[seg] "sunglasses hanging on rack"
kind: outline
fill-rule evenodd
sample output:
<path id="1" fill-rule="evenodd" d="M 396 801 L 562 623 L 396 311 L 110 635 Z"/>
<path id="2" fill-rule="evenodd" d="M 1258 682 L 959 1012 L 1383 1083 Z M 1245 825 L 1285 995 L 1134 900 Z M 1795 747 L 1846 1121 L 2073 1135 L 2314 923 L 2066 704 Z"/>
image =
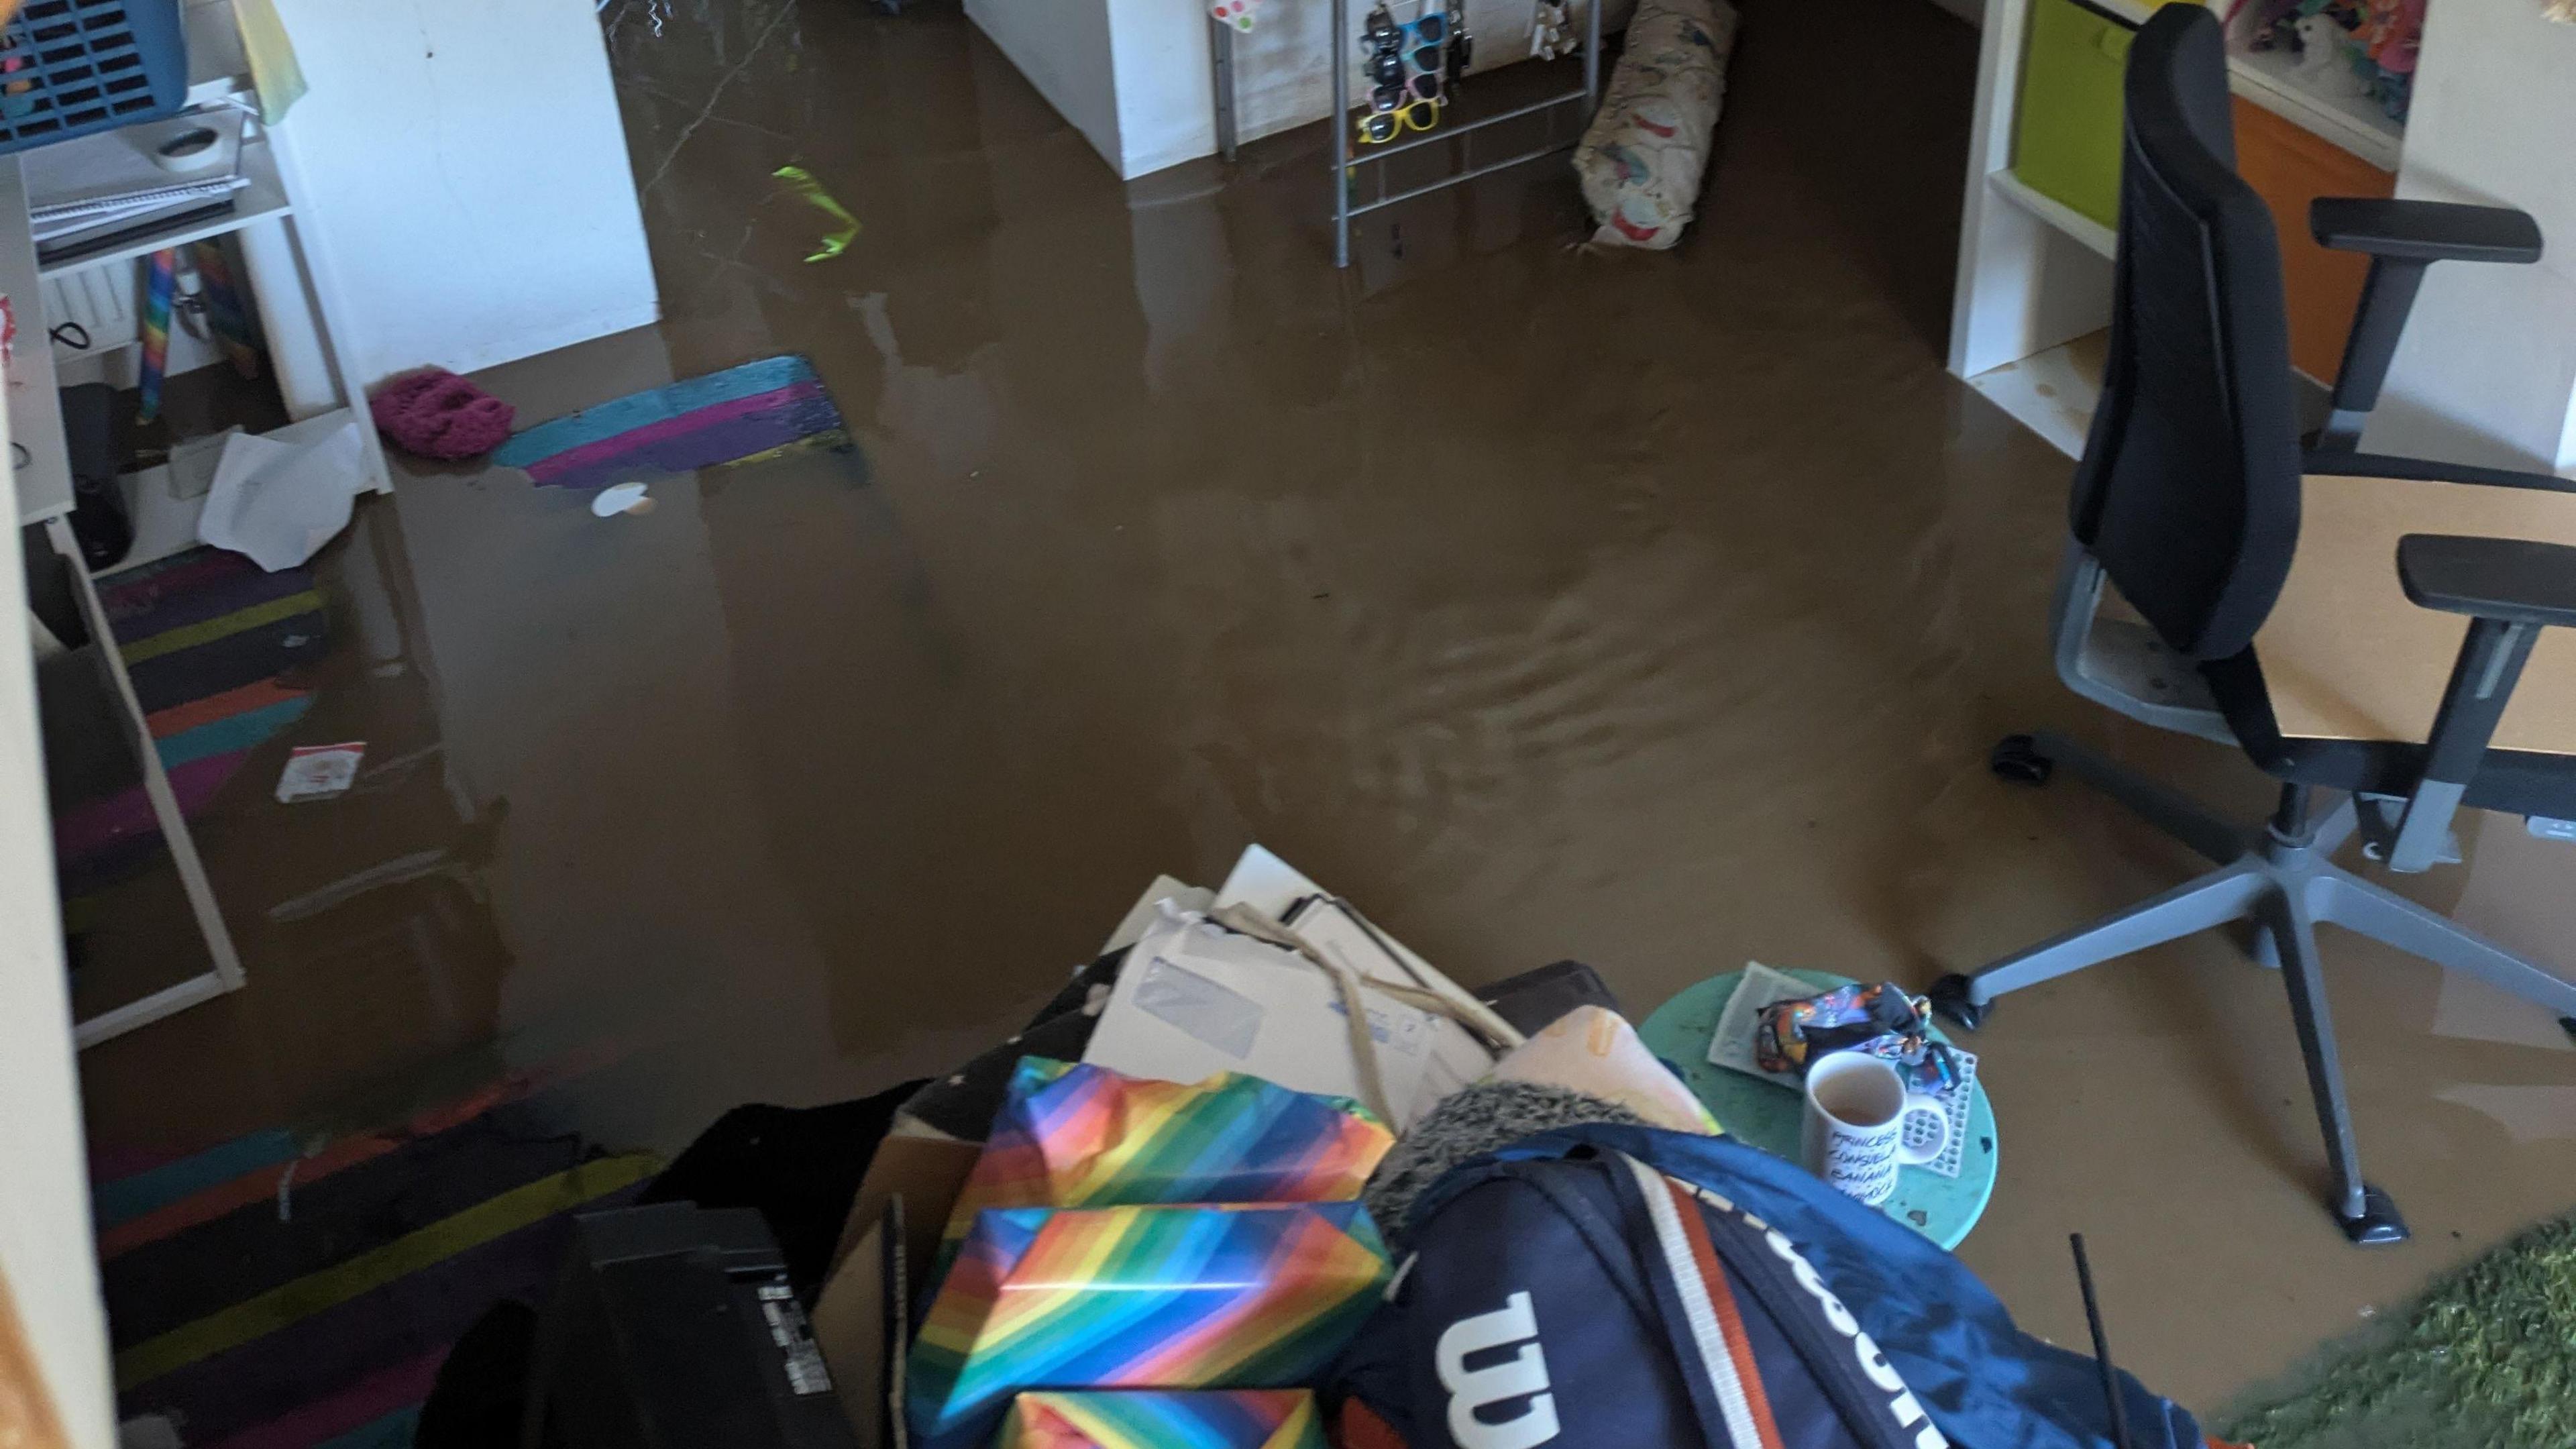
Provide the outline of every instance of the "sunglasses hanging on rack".
<path id="1" fill-rule="evenodd" d="M 1351 126 L 1329 138 L 1333 156 L 1333 261 L 1337 269 L 1348 269 L 1361 217 L 1569 148 L 1573 140 L 1562 133 L 1581 127 L 1600 105 L 1596 0 L 1530 0 L 1551 33 L 1562 35 L 1569 12 L 1586 19 L 1581 83 L 1535 99 L 1517 81 L 1491 103 L 1451 114 L 1450 105 L 1476 64 L 1471 0 L 1332 0 L 1327 58 L 1343 67 L 1328 76 L 1338 122 Z M 1499 158 L 1494 153 L 1509 146 L 1506 131 L 1486 127 L 1528 116 L 1547 116 L 1544 135 L 1533 146 Z M 1519 35 L 1504 36 L 1510 60 L 1522 55 Z M 1577 128 L 1560 123 L 1567 108 L 1580 106 Z M 1340 45 L 1357 44 L 1356 57 Z M 1550 81 L 1571 81 L 1563 71 Z"/>
<path id="2" fill-rule="evenodd" d="M 1358 120 L 1358 137 L 1363 143 L 1383 145 L 1407 131 L 1432 131 L 1448 101 L 1447 89 L 1464 73 L 1463 51 L 1469 39 L 1457 22 L 1456 0 L 1451 0 L 1451 8 L 1427 10 L 1412 21 L 1397 22 L 1386 4 L 1377 4 L 1366 14 L 1360 45 L 1370 83 L 1370 113 Z"/>

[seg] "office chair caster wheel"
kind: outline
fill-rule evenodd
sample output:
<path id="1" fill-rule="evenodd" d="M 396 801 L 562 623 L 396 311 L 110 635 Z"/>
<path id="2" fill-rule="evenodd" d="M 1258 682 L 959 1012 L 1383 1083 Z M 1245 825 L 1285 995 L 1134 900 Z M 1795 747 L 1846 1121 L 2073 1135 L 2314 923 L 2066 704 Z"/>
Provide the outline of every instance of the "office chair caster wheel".
<path id="1" fill-rule="evenodd" d="M 1927 993 L 1933 1011 L 1966 1031 L 1973 1032 L 1980 1028 L 1995 1003 L 1978 1004 L 1971 999 L 1971 978 L 1962 974 L 1952 973 L 1939 978 Z"/>
<path id="2" fill-rule="evenodd" d="M 2047 785 L 2053 770 L 2053 761 L 2036 751 L 2033 737 L 2024 733 L 2005 737 L 1990 751 L 1989 766 L 1995 775 L 2006 782 L 2034 786 Z"/>
<path id="3" fill-rule="evenodd" d="M 2364 1183 L 2364 1207 L 2356 1216 L 2346 1217 L 2339 1210 L 2335 1213 L 2339 1225 L 2349 1241 L 2357 1246 L 2375 1246 L 2402 1243 L 2410 1239 L 2411 1232 L 2390 1195 L 2380 1188 Z"/>

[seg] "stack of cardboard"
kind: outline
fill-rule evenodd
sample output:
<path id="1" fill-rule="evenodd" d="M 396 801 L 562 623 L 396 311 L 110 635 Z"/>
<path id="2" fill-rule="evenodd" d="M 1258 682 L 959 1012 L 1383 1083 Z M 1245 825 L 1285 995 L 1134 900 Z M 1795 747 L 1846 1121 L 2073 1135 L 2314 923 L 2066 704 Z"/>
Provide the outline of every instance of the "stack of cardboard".
<path id="1" fill-rule="evenodd" d="M 1024 1030 L 913 1097 L 870 1162 L 812 1320 L 861 1443 L 943 1449 L 1118 1449 L 1127 1443 L 1235 1449 L 1315 1449 L 1322 1435 L 1305 1388 L 1375 1303 L 1387 1263 L 1378 1227 L 1356 1199 L 1394 1139 L 1476 1084 L 1545 1084 L 1648 1123 L 1686 1131 L 1715 1130 L 1704 1108 L 1639 1042 L 1589 968 L 1568 961 L 1513 979 L 1481 1001 L 1335 896 L 1256 845 L 1216 891 L 1157 879 L 1103 947 Z"/>
<path id="2" fill-rule="evenodd" d="M 815 1329 L 863 1444 L 909 1445 L 906 1372 L 926 1364 L 954 1380 L 959 1336 L 973 1338 L 979 1299 L 971 1288 L 931 1309 L 920 1330 L 950 1339 L 946 1350 L 916 1351 L 915 1318 L 950 1255 L 988 1291 L 1032 1250 L 1048 1209 L 999 1208 L 979 1214 L 992 1228 L 980 1251 L 957 1211 L 963 1196 L 976 1208 L 990 1192 L 967 1188 L 991 1136 L 998 1153 L 1035 1096 L 1069 1073 L 1046 1056 L 1079 1057 L 1092 1074 L 1226 1091 L 1230 1082 L 1345 1102 L 1353 1118 L 1400 1129 L 1488 1070 L 1523 1037 L 1494 1011 L 1270 852 L 1254 846 L 1215 892 L 1160 878 L 1110 936 L 1100 961 L 1083 970 L 1031 1028 L 917 1097 L 879 1148 L 852 1208 L 838 1262 L 815 1310 Z M 1009 1424 L 1036 1444 L 1040 1429 L 1084 1416 L 1224 1414 L 1259 1443 L 1301 1444 L 1312 1416 L 1236 1374 L 1225 1382 L 1255 1396 L 1236 1403 L 1167 1395 L 1096 1405 L 1050 1401 L 1014 1408 Z M 1315 1253 L 1326 1276 L 1384 1263 L 1374 1230 L 1355 1202 L 1241 1211 L 1244 1254 L 1261 1254 L 1293 1239 Z M 1087 1232 L 1150 1235 L 1135 1206 L 1074 1209 Z M 1362 1055 L 1346 1003 L 1357 997 L 1371 1049 Z M 917 1412 L 943 1444 L 955 1426 Z M 1336 1195 L 1356 1195 L 1357 1178 L 1339 1184 Z"/>

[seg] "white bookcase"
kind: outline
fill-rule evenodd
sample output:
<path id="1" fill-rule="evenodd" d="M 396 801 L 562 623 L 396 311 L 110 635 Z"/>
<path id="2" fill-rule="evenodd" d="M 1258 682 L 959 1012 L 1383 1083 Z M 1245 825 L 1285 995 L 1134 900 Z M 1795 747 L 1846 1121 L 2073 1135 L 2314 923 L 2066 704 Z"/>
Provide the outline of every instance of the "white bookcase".
<path id="1" fill-rule="evenodd" d="M 2108 325 L 2113 230 L 2024 184 L 2012 171 L 2016 114 L 2034 0 L 1987 0 L 1948 362 L 1951 371 L 2068 454 L 2079 454 L 2099 390 L 2103 349 L 2095 335 Z M 2403 152 L 2403 129 L 2366 100 L 2340 101 L 2313 94 L 2293 80 L 2286 54 L 2249 52 L 2232 36 L 2230 68 L 2233 93 L 2383 170 L 2398 171 Z M 2084 0 L 2085 5 L 2134 25 L 2143 24 L 2155 8 L 2138 0 Z"/>

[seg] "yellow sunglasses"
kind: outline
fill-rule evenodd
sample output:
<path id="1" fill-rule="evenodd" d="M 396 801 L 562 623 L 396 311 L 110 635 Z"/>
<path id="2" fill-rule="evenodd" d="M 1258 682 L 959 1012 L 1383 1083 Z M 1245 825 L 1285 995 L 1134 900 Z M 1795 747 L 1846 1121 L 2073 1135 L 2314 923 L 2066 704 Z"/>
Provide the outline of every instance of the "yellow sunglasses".
<path id="1" fill-rule="evenodd" d="M 1356 138 L 1363 144 L 1381 144 L 1395 140 L 1406 129 L 1426 133 L 1438 125 L 1441 100 L 1416 98 L 1392 109 L 1374 111 L 1359 119 Z"/>

